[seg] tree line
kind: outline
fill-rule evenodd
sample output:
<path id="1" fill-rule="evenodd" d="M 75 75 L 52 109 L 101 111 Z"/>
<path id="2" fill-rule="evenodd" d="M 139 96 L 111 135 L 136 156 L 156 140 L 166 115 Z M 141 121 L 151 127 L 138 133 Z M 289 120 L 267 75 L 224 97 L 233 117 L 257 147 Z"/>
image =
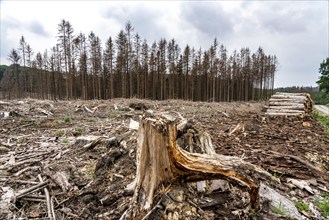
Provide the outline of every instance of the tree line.
<path id="1" fill-rule="evenodd" d="M 329 93 L 322 89 L 318 86 L 314 87 L 310 86 L 292 86 L 290 87 L 283 87 L 274 89 L 274 92 L 278 92 L 297 93 L 309 93 L 314 103 L 314 104 L 318 104 L 325 105 L 329 103 Z"/>
<path id="2" fill-rule="evenodd" d="M 92 31 L 87 35 L 83 33 L 74 34 L 74 30 L 70 22 L 64 19 L 58 24 L 57 44 L 43 52 L 35 53 L 22 35 L 17 49 L 13 48 L 8 57 L 12 64 L 3 74 L 0 84 L 0 88 L 3 98 L 20 98 L 27 97 L 45 99 L 108 99 L 120 97 L 162 100 L 169 99 L 181 99 L 197 101 L 242 101 L 267 99 L 273 93 L 274 83 L 274 77 L 278 64 L 276 56 L 266 54 L 260 46 L 257 51 L 252 52 L 246 47 L 229 54 L 225 46 L 219 44 L 216 37 L 208 50 L 196 49 L 187 45 L 181 49 L 175 39 L 167 40 L 163 38 L 150 44 L 137 33 L 129 21 L 115 38 L 109 37 L 103 46 L 100 38 Z"/>

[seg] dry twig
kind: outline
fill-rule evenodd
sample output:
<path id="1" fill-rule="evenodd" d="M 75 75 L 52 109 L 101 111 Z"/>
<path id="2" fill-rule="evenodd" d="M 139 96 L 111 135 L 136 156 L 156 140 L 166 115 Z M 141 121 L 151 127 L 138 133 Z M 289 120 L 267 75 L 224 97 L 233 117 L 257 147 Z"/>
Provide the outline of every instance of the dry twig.
<path id="1" fill-rule="evenodd" d="M 158 203 L 144 216 L 142 220 L 144 220 L 148 219 L 148 218 L 152 213 L 154 211 L 158 208 L 161 208 L 160 204 L 162 201 L 162 199 L 160 199 Z"/>
<path id="2" fill-rule="evenodd" d="M 40 183 L 34 186 L 29 188 L 30 189 L 25 190 L 22 192 L 16 195 L 16 198 L 21 198 L 31 193 L 42 189 L 47 186 L 48 182 L 49 181 L 45 181 L 45 182 Z"/>
<path id="3" fill-rule="evenodd" d="M 51 208 L 50 198 L 48 189 L 45 186 L 44 191 L 46 199 L 46 204 L 47 208 L 48 216 L 50 220 L 54 220 L 53 219 Z M 38 174 L 38 178 L 41 183 L 43 183 L 43 180 L 40 174 Z"/>
<path id="4" fill-rule="evenodd" d="M 292 155 L 281 154 L 281 153 L 273 151 L 268 151 L 280 157 L 289 157 L 291 159 L 301 163 L 308 167 L 309 169 L 323 173 L 321 172 L 323 172 L 320 168 L 316 167 L 308 162 L 296 156 Z"/>

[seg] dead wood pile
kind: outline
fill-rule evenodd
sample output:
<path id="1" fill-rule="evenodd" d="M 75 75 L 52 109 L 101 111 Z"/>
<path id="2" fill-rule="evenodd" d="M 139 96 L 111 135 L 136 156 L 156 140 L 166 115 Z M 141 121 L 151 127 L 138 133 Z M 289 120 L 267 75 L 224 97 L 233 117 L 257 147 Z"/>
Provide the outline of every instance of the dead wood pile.
<path id="1" fill-rule="evenodd" d="M 306 93 L 286 93 L 278 92 L 272 96 L 269 101 L 269 107 L 268 105 L 266 114 L 269 115 L 284 115 L 288 116 L 293 115 L 308 115 L 312 112 L 313 104 L 310 94 Z"/>

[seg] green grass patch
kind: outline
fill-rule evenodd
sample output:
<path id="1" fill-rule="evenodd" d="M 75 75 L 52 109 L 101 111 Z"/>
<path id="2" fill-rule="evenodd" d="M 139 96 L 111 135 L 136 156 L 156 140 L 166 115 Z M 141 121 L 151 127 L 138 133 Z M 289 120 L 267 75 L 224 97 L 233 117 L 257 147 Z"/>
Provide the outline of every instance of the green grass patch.
<path id="1" fill-rule="evenodd" d="M 57 130 L 56 131 L 56 135 L 59 136 L 63 136 L 65 134 L 65 130 L 61 129 Z"/>
<path id="2" fill-rule="evenodd" d="M 64 144 L 68 144 L 69 142 L 69 140 L 67 139 L 63 139 L 60 141 Z"/>
<path id="3" fill-rule="evenodd" d="M 285 173 L 286 172 L 275 172 L 277 171 L 273 172 L 273 177 L 274 177 L 280 180 L 283 176 Z M 271 181 L 270 184 L 272 187 L 276 188 L 278 183 L 275 181 Z"/>
<path id="4" fill-rule="evenodd" d="M 325 127 L 326 131 L 328 134 L 329 136 L 329 118 L 328 116 L 324 116 L 318 113 L 320 112 L 317 111 L 313 111 L 312 116 L 318 121 Z"/>
<path id="5" fill-rule="evenodd" d="M 64 119 L 65 124 L 66 123 L 70 123 L 71 122 L 71 118 L 69 116 L 65 116 Z"/>
<path id="6" fill-rule="evenodd" d="M 274 177 L 280 179 L 284 174 L 285 173 L 275 172 L 273 174 Z"/>
<path id="7" fill-rule="evenodd" d="M 85 131 L 85 127 L 79 126 L 81 127 L 76 127 L 75 130 L 76 132 L 83 133 Z"/>
<path id="8" fill-rule="evenodd" d="M 287 212 L 286 207 L 280 202 L 278 206 L 273 208 L 272 211 L 274 213 L 280 215 L 285 215 Z"/>
<path id="9" fill-rule="evenodd" d="M 299 200 L 295 202 L 295 205 L 299 211 L 304 211 L 306 212 L 310 210 L 310 209 L 309 205 L 302 200 L 301 199 L 297 199 Z"/>
<path id="10" fill-rule="evenodd" d="M 315 202 L 316 206 L 320 209 L 321 214 L 325 217 L 329 217 L 329 193 L 327 193 L 323 198 L 319 199 L 318 198 Z"/>

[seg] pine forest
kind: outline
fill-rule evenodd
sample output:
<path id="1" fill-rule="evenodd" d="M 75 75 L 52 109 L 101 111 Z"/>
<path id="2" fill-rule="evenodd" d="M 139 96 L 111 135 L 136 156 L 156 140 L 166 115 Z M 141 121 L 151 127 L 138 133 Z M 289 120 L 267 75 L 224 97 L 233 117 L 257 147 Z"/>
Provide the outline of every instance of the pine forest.
<path id="1" fill-rule="evenodd" d="M 247 47 L 236 50 L 229 54 L 225 45 L 219 43 L 216 37 L 208 50 L 178 44 L 175 39 L 160 39 L 150 44 L 137 33 L 131 23 L 127 22 L 124 28 L 115 37 L 111 36 L 103 42 L 92 30 L 89 34 L 75 33 L 72 25 L 69 21 L 62 19 L 58 25 L 57 44 L 40 52 L 34 51 L 22 35 L 18 48 L 12 50 L 8 56 L 12 65 L 4 72 L 0 82 L 0 93 L 3 98 L 33 98 L 58 100 L 81 99 L 86 100 L 90 99 L 135 98 L 156 100 L 177 99 L 196 101 L 243 101 L 268 99 L 273 92 L 275 73 L 278 67 L 278 61 L 275 55 L 267 55 L 260 46 L 254 53 Z"/>

